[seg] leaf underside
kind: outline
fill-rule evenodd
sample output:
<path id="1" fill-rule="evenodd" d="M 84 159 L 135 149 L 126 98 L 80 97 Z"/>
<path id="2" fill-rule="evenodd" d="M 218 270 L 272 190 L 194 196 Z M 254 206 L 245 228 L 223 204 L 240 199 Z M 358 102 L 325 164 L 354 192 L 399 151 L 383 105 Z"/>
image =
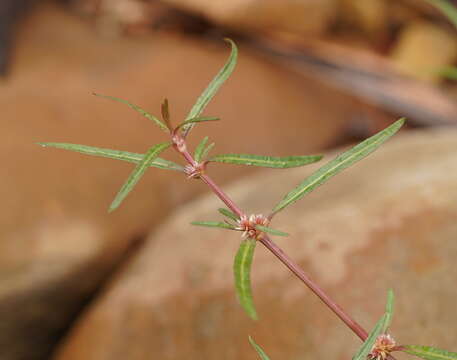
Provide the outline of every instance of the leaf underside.
<path id="1" fill-rule="evenodd" d="M 297 167 L 313 163 L 319 161 L 322 157 L 321 155 L 301 156 L 276 157 L 256 155 L 245 154 L 224 154 L 220 155 L 217 155 L 209 159 L 209 161 L 216 162 L 246 165 L 265 167 L 272 168 L 288 168 Z"/>
<path id="2" fill-rule="evenodd" d="M 287 194 L 276 206 L 273 210 L 273 213 L 276 213 L 293 203 L 325 182 L 332 177 L 368 155 L 374 151 L 383 143 L 398 131 L 404 123 L 405 119 L 400 119 L 385 129 L 340 155 L 319 169 L 307 178 L 298 186 Z"/>
<path id="3" fill-rule="evenodd" d="M 141 162 L 144 158 L 144 154 L 135 153 L 124 151 L 108 149 L 76 144 L 66 143 L 40 142 L 39 145 L 46 147 L 52 147 L 81 153 L 87 155 L 109 158 L 117 160 L 125 161 L 137 164 Z M 150 164 L 150 166 L 165 169 L 179 171 L 183 171 L 184 168 L 180 165 L 164 159 L 156 158 Z"/>
<path id="4" fill-rule="evenodd" d="M 253 340 L 251 336 L 249 336 L 249 341 L 252 346 L 256 351 L 261 359 L 262 360 L 270 360 L 269 358 L 260 346 L 256 344 L 254 340 Z"/>
<path id="5" fill-rule="evenodd" d="M 221 86 L 228 78 L 231 74 L 236 66 L 238 51 L 237 47 L 233 41 L 229 39 L 225 40 L 230 43 L 231 47 L 231 53 L 226 63 L 223 67 L 199 97 L 189 113 L 185 119 L 188 120 L 199 116 L 217 92 Z M 191 124 L 186 125 L 182 128 L 184 137 L 186 136 L 195 124 L 191 123 Z"/>
<path id="6" fill-rule="evenodd" d="M 439 349 L 428 346 L 412 345 L 406 345 L 404 352 L 417 356 L 426 360 L 457 360 L 457 353 Z"/>
<path id="7" fill-rule="evenodd" d="M 150 165 L 150 164 L 160 153 L 172 145 L 170 142 L 164 142 L 156 145 L 150 148 L 141 161 L 135 168 L 129 177 L 126 181 L 121 188 L 113 201 L 110 206 L 109 210 L 110 212 L 118 208 L 121 203 L 136 184 L 145 172 Z"/>
<path id="8" fill-rule="evenodd" d="M 252 239 L 248 239 L 242 241 L 235 257 L 234 262 L 234 270 L 235 286 L 239 302 L 250 317 L 254 320 L 258 319 L 253 300 L 250 275 L 254 252 L 256 245 L 256 240 Z"/>

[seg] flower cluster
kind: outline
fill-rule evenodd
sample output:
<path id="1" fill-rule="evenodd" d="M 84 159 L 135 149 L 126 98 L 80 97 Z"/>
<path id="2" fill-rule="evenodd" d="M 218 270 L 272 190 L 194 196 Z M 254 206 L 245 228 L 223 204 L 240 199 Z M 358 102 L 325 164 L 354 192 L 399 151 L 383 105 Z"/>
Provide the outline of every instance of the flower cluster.
<path id="1" fill-rule="evenodd" d="M 242 235 L 243 239 L 252 238 L 252 239 L 261 240 L 262 232 L 255 228 L 256 225 L 267 226 L 269 222 L 267 218 L 260 214 L 255 215 L 253 214 L 248 217 L 247 215 L 242 215 L 241 218 L 237 221 L 237 225 L 236 229 L 244 232 Z"/>
<path id="2" fill-rule="evenodd" d="M 382 334 L 377 337 L 376 341 L 371 350 L 368 356 L 368 359 L 373 360 L 386 360 L 390 354 L 396 347 L 396 343 L 394 339 L 391 335 L 387 334 Z"/>
<path id="3" fill-rule="evenodd" d="M 203 174 L 204 170 L 204 163 L 201 163 L 194 166 L 195 165 L 187 165 L 184 167 L 184 171 L 187 175 L 189 179 L 191 178 L 195 179 L 199 179 L 202 174 Z"/>

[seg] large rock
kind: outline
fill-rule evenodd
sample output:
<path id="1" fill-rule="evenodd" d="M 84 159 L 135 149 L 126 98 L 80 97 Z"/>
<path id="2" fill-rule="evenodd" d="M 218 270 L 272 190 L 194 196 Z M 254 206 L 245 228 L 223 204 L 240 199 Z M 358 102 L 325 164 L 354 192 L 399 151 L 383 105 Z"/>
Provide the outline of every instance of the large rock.
<path id="1" fill-rule="evenodd" d="M 277 243 L 310 273 L 312 277 L 366 329 L 371 329 L 384 310 L 387 289 L 394 288 L 397 298 L 392 333 L 400 343 L 420 343 L 456 350 L 457 313 L 455 309 L 457 269 L 454 262 L 457 255 L 457 131 L 447 129 L 399 135 L 362 162 L 347 170 L 275 218 L 272 226 L 289 232 L 292 237 L 277 239 Z M 260 244 L 257 249 L 253 270 L 253 288 L 260 321 L 254 324 L 243 312 L 235 299 L 232 276 L 232 260 L 240 239 L 238 234 L 227 231 L 193 227 L 188 223 L 193 220 L 215 220 L 221 217 L 215 211 L 222 204 L 212 196 L 208 195 L 184 207 L 151 235 L 145 248 L 113 282 L 79 321 L 56 355 L 54 360 L 136 360 L 154 358 L 166 360 L 185 359 L 252 359 L 256 357 L 246 338 L 250 333 L 274 359 L 349 359 L 361 342 Z M 319 165 L 281 171 L 270 170 L 245 179 L 225 190 L 244 208 L 255 213 L 266 212 L 287 192 Z"/>
<path id="2" fill-rule="evenodd" d="M 132 39 L 97 37 L 93 27 L 57 8 L 40 4 L 37 13 L 26 21 L 19 35 L 10 77 L 0 83 L 1 133 L 0 156 L 3 171 L 1 177 L 2 211 L 0 227 L 0 356 L 2 360 L 43 359 L 57 336 L 99 282 L 123 256 L 127 248 L 174 208 L 205 188 L 186 183 L 184 175 L 151 169 L 119 210 L 108 216 L 106 208 L 132 169 L 132 165 L 105 159 L 97 159 L 53 149 L 43 149 L 33 143 L 40 141 L 62 141 L 143 152 L 152 144 L 166 140 L 159 129 L 124 106 L 91 96 L 94 91 L 129 99 L 156 113 L 164 96 L 170 99 L 173 121 L 177 122 L 185 115 L 198 95 L 226 60 L 230 50 L 226 44 L 212 45 L 202 41 L 164 33 Z M 313 152 L 331 142 L 341 130 L 349 109 L 346 98 L 276 67 L 242 49 L 238 69 L 208 109 L 208 114 L 221 116 L 224 121 L 220 126 L 206 125 L 194 131 L 197 141 L 206 131 L 217 144 L 217 151 L 237 151 L 279 154 Z M 222 179 L 226 182 L 246 170 L 236 168 Z M 277 137 L 279 126 L 283 135 Z"/>
<path id="3" fill-rule="evenodd" d="M 233 0 L 229 1 L 219 0 L 165 0 L 165 2 L 175 7 L 201 15 L 218 24 L 246 31 L 275 32 L 290 33 L 302 36 L 310 36 L 320 34 L 326 29 L 336 14 L 338 0 Z"/>

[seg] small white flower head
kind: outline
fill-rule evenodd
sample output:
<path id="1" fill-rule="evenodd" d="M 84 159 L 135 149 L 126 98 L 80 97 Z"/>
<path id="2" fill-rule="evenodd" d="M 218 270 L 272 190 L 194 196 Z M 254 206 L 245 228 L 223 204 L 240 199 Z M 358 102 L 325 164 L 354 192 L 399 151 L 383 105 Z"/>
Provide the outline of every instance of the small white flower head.
<path id="1" fill-rule="evenodd" d="M 243 231 L 242 237 L 243 239 L 252 238 L 258 240 L 262 237 L 262 232 L 256 229 L 255 225 L 267 226 L 269 222 L 267 218 L 260 214 L 255 215 L 253 214 L 249 216 L 244 215 L 237 221 L 237 225 L 236 229 L 242 231 Z"/>
<path id="2" fill-rule="evenodd" d="M 180 136 L 177 134 L 176 134 L 172 136 L 172 141 L 178 151 L 182 153 L 186 151 L 187 149 L 185 140 Z"/>
<path id="3" fill-rule="evenodd" d="M 203 174 L 204 170 L 204 165 L 205 164 L 201 163 L 194 166 L 195 165 L 187 165 L 184 167 L 184 171 L 187 175 L 189 179 L 191 178 L 198 179 Z"/>
<path id="4" fill-rule="evenodd" d="M 391 335 L 387 334 L 380 334 L 377 338 L 368 356 L 368 359 L 373 360 L 386 360 L 392 351 L 395 350 L 396 344 L 395 340 Z"/>

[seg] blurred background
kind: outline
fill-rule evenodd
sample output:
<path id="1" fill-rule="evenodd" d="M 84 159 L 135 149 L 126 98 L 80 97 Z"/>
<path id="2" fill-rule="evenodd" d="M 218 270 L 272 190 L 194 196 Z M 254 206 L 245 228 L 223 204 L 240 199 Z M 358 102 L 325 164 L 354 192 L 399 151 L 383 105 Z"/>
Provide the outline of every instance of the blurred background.
<path id="1" fill-rule="evenodd" d="M 154 143 L 165 141 L 160 130 L 126 106 L 90 95 L 95 92 L 124 98 L 158 115 L 163 98 L 169 98 L 172 121 L 176 124 L 183 119 L 203 89 L 223 65 L 230 52 L 223 38 L 231 37 L 241 48 L 237 68 L 204 113 L 221 117 L 221 123 L 197 126 L 190 141 L 194 145 L 206 134 L 216 143 L 215 153 L 249 153 L 275 155 L 326 153 L 370 136 L 402 116 L 409 118 L 407 127 L 372 163 L 331 184 L 288 217 L 281 217 L 278 227 L 295 235 L 284 246 L 368 329 L 382 312 L 385 290 L 393 286 L 400 291 L 398 322 L 405 340 L 456 350 L 455 278 L 457 194 L 457 101 L 457 33 L 452 21 L 429 1 L 414 0 L 0 0 L 0 113 L 2 174 L 0 232 L 0 359 L 5 360 L 255 359 L 246 337 L 251 334 L 275 359 L 348 358 L 358 343 L 352 334 L 266 252 L 260 249 L 254 274 L 255 294 L 262 320 L 254 326 L 236 303 L 231 275 L 231 262 L 237 244 L 236 235 L 190 228 L 189 220 L 212 220 L 219 202 L 200 197 L 207 188 L 176 173 L 153 169 L 146 174 L 118 211 L 106 213 L 110 202 L 132 169 L 130 164 L 36 146 L 39 141 L 69 142 L 143 153 Z M 254 212 L 265 211 L 303 177 L 303 171 L 278 174 L 245 167 L 211 165 L 210 170 L 216 181 Z M 253 195 L 253 191 L 268 188 L 272 193 Z M 180 161 L 171 151 L 164 157 Z"/>

